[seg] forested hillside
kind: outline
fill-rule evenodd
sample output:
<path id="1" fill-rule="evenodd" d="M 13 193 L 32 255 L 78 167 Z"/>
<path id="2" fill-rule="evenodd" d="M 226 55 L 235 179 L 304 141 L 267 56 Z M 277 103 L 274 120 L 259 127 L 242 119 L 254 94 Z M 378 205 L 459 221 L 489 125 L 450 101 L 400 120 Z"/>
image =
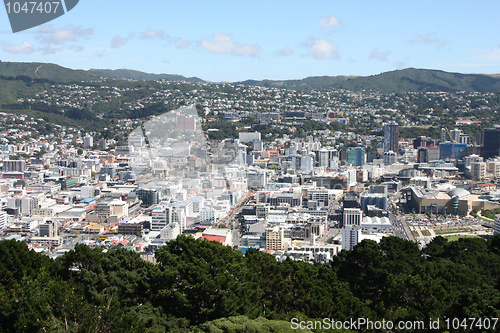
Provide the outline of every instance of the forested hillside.
<path id="1" fill-rule="evenodd" d="M 352 91 L 372 90 L 387 93 L 416 92 L 445 92 L 466 91 L 489 92 L 498 92 L 500 89 L 500 78 L 495 75 L 451 73 L 437 70 L 408 68 L 405 69 L 386 72 L 380 74 L 368 76 L 332 76 L 310 77 L 298 80 L 286 80 L 282 81 L 268 80 L 257 81 L 251 80 L 235 83 L 246 85 L 270 87 L 277 87 L 305 91 L 313 89 L 319 90 L 340 89 L 346 89 Z"/>
<path id="2" fill-rule="evenodd" d="M 181 75 L 169 74 L 161 74 L 147 73 L 139 71 L 127 69 L 118 69 L 114 70 L 108 69 L 99 69 L 95 71 L 101 72 L 108 76 L 124 79 L 141 81 L 143 80 L 147 81 L 160 80 L 173 81 L 196 82 L 205 82 L 201 79 L 196 77 L 185 77 Z"/>
<path id="3" fill-rule="evenodd" d="M 24 242 L 0 241 L 0 326 L 3 332 L 159 332 L 165 331 L 190 332 L 285 332 L 290 331 L 290 318 L 334 318 L 339 321 L 362 317 L 374 320 L 427 320 L 431 318 L 498 318 L 500 314 L 500 236 L 488 241 L 478 238 L 468 238 L 450 242 L 439 236 L 422 252 L 415 244 L 392 237 L 384 238 L 380 244 L 365 240 L 352 251 L 343 252 L 329 264 L 313 264 L 291 261 L 278 262 L 270 255 L 253 250 L 246 255 L 217 243 L 181 236 L 156 252 L 157 264 L 143 261 L 137 253 L 115 248 L 107 250 L 79 245 L 72 251 L 54 261 L 45 256 L 28 250 Z"/>

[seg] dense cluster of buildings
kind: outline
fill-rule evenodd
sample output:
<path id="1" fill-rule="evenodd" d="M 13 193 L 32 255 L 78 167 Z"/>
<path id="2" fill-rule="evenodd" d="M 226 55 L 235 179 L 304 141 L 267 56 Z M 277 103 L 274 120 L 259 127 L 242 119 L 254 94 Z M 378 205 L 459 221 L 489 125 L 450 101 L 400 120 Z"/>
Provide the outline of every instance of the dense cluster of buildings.
<path id="1" fill-rule="evenodd" d="M 390 219 L 389 194 L 400 193 L 401 199 L 418 214 L 467 215 L 473 210 L 499 208 L 495 184 L 480 184 L 475 187 L 459 185 L 451 181 L 459 172 L 473 179 L 496 178 L 500 176 L 500 160 L 483 156 L 488 150 L 477 147 L 478 154 L 469 154 L 454 142 L 455 138 L 466 141 L 458 129 L 450 132 L 452 142 L 439 142 L 423 137 L 415 138 L 412 147 L 399 137 L 398 123 L 392 122 L 385 125 L 384 139 L 376 148 L 375 154 L 368 154 L 363 147 L 337 148 L 311 136 L 302 139 L 280 138 L 271 142 L 264 142 L 259 132 L 241 132 L 238 139 L 212 143 L 206 141 L 195 109 L 187 107 L 152 119 L 130 133 L 127 146 L 118 146 L 111 152 L 96 149 L 92 135 L 81 136 L 84 151 L 71 147 L 61 150 L 50 144 L 43 145 L 45 153 L 38 157 L 11 159 L 20 151 L 36 148 L 36 144 L 3 145 L 2 150 L 0 228 L 11 235 L 21 235 L 34 247 L 43 249 L 64 248 L 68 235 L 95 235 L 86 242 L 93 245 L 123 245 L 138 251 L 149 251 L 182 234 L 198 237 L 245 249 L 255 247 L 275 254 L 279 260 L 290 256 L 296 259 L 328 261 L 343 248 L 350 249 L 363 238 L 378 240 L 383 236 L 393 234 L 394 222 Z M 483 131 L 484 140 L 493 146 L 492 139 L 500 130 L 495 128 Z M 432 151 L 445 151 L 448 144 L 452 144 L 452 157 Z M 342 227 L 342 232 L 331 232 L 333 226 Z"/>
<path id="2" fill-rule="evenodd" d="M 296 259 L 326 261 L 343 248 L 350 249 L 363 238 L 378 240 L 384 235 L 394 234 L 394 219 L 391 213 L 391 196 L 398 196 L 398 205 L 403 204 L 415 214 L 466 216 L 472 212 L 500 207 L 495 183 L 500 175 L 500 127 L 484 129 L 475 141 L 461 130 L 442 128 L 440 140 L 423 136 L 408 140 L 400 138 L 400 126 L 434 125 L 440 120 L 436 110 L 450 99 L 449 93 L 429 93 L 385 96 L 376 92 L 300 92 L 275 88 L 196 84 L 183 92 L 178 84 L 164 82 L 165 88 L 134 102 L 120 104 L 120 110 L 138 110 L 156 103 L 199 103 L 204 117 L 194 108 L 185 108 L 154 117 L 145 122 L 138 119 L 120 119 L 117 126 L 129 132 L 127 142 L 119 145 L 112 139 L 106 140 L 97 133 L 85 133 L 78 129 L 49 124 L 40 119 L 4 114 L 0 139 L 1 180 L 0 185 L 0 228 L 12 237 L 21 237 L 40 250 L 71 248 L 73 237 L 96 246 L 127 246 L 140 252 L 149 251 L 182 234 L 216 241 L 245 250 L 252 247 L 274 253 L 279 260 L 290 256 Z M 84 103 L 107 103 L 131 92 L 130 88 L 98 87 L 81 85 L 54 85 L 24 103 L 34 102 L 73 108 L 85 108 Z M 228 123 L 239 122 L 254 124 L 240 127 L 238 138 L 215 143 L 209 141 L 201 129 L 204 124 L 210 131 L 218 131 L 209 124 L 220 119 Z M 304 135 L 298 135 L 308 121 L 326 124 L 365 124 L 372 132 L 383 131 L 383 136 L 315 128 Z M 490 101 L 491 95 L 460 92 L 453 95 L 457 110 L 470 113 L 479 108 L 471 105 Z M 409 105 L 422 98 L 434 101 L 429 113 L 415 118 L 397 110 L 403 105 Z M 280 135 L 256 131 L 253 125 L 265 125 L 290 134 Z M 477 123 L 479 118 L 457 119 L 457 128 L 465 121 Z M 334 226 L 344 229 L 335 233 Z"/>

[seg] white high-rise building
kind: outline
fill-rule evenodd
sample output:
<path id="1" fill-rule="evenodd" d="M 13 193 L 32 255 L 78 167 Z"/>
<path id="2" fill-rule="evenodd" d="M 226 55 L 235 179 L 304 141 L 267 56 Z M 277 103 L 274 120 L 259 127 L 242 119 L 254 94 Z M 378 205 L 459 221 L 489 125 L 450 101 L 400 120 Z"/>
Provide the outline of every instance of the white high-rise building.
<path id="1" fill-rule="evenodd" d="M 301 158 L 301 170 L 307 171 L 311 171 L 313 168 L 314 162 L 312 157 L 310 156 L 305 156 Z"/>
<path id="2" fill-rule="evenodd" d="M 357 245 L 360 240 L 361 232 L 360 228 L 356 226 L 347 225 L 342 228 L 342 249 L 345 250 L 351 250 Z"/>
<path id="3" fill-rule="evenodd" d="M 3 211 L 0 211 L 0 229 L 2 229 L 6 227 L 7 225 L 8 216 L 7 212 Z"/>
<path id="4" fill-rule="evenodd" d="M 486 163 L 484 162 L 474 162 L 472 163 L 471 164 L 471 175 L 473 179 L 480 180 L 484 179 L 486 176 Z"/>
<path id="5" fill-rule="evenodd" d="M 215 222 L 215 216 L 216 214 L 215 209 L 211 208 L 212 207 L 208 207 L 203 209 L 199 212 L 199 223 L 202 225 L 213 225 Z"/>
<path id="6" fill-rule="evenodd" d="M 500 161 L 498 160 L 490 160 L 486 162 L 486 171 L 491 174 L 492 177 L 495 178 L 500 178 Z"/>
<path id="7" fill-rule="evenodd" d="M 344 208 L 343 211 L 343 226 L 351 225 L 355 225 L 358 226 L 361 224 L 363 215 L 362 210 L 358 208 Z"/>
<path id="8" fill-rule="evenodd" d="M 447 133 L 445 128 L 441 128 L 441 137 L 440 139 L 442 140 L 439 140 L 443 143 L 447 141 Z"/>
<path id="9" fill-rule="evenodd" d="M 20 212 L 23 216 L 27 216 L 31 217 L 34 211 L 34 209 L 38 208 L 38 199 L 39 198 L 35 197 L 26 196 L 21 198 L 20 205 Z"/>
<path id="10" fill-rule="evenodd" d="M 179 223 L 180 232 L 183 233 L 187 226 L 187 221 L 186 214 L 184 209 L 175 207 L 175 208 L 172 209 L 172 212 L 171 216 L 172 218 L 171 222 L 175 222 Z"/>
<path id="11" fill-rule="evenodd" d="M 163 228 L 160 232 L 160 237 L 161 239 L 172 240 L 176 239 L 177 237 L 180 233 L 180 227 L 178 223 L 177 222 L 173 222 Z"/>
<path id="12" fill-rule="evenodd" d="M 156 206 L 151 213 L 152 219 L 151 226 L 151 230 L 154 231 L 160 231 L 172 221 L 172 209 L 169 207 L 164 203 Z"/>
<path id="13" fill-rule="evenodd" d="M 93 186 L 82 186 L 80 190 L 80 196 L 82 199 L 91 198 L 95 196 L 95 187 Z"/>
<path id="14" fill-rule="evenodd" d="M 455 142 L 460 143 L 460 137 L 462 133 L 462 131 L 458 129 L 454 129 L 450 131 L 450 134 L 453 139 Z"/>
<path id="15" fill-rule="evenodd" d="M 92 148 L 93 146 L 93 137 L 89 135 L 86 135 L 84 138 L 83 142 L 84 146 L 84 149 Z"/>
<path id="16" fill-rule="evenodd" d="M 329 159 L 329 151 L 326 149 L 324 148 L 319 151 L 319 159 L 318 157 L 320 167 L 328 167 Z"/>

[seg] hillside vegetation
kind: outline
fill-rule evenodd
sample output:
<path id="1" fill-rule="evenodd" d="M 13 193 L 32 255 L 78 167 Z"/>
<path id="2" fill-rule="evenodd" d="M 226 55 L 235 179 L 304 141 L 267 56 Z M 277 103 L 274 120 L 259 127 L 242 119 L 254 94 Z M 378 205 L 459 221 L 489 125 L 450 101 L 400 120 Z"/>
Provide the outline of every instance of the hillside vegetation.
<path id="1" fill-rule="evenodd" d="M 0 62 L 0 76 L 5 77 L 28 77 L 32 79 L 43 79 L 59 83 L 63 83 L 87 81 L 99 80 L 107 76 L 103 73 L 91 70 L 90 71 L 69 69 L 55 64 L 47 63 L 30 63 L 8 62 Z"/>
<path id="2" fill-rule="evenodd" d="M 107 75 L 112 77 L 124 79 L 141 81 L 143 80 L 147 81 L 160 80 L 172 81 L 197 82 L 206 82 L 201 79 L 196 77 L 185 77 L 181 75 L 169 74 L 161 74 L 147 73 L 135 70 L 125 69 L 119 69 L 115 70 L 107 69 L 99 69 L 95 71 L 101 72 Z"/>
<path id="3" fill-rule="evenodd" d="M 451 92 L 456 91 L 500 92 L 500 75 L 470 74 L 453 73 L 437 70 L 408 68 L 400 70 L 391 71 L 371 76 L 320 76 L 291 80 L 249 80 L 233 83 L 237 85 L 246 85 L 272 87 L 278 87 L 297 90 L 312 90 L 345 89 L 354 91 L 367 90 L 374 90 L 387 93 L 435 91 Z M 207 82 L 197 77 L 186 77 L 174 74 L 156 74 L 127 69 L 118 69 L 114 70 L 108 69 L 75 70 L 48 63 L 30 63 L 0 62 L 0 77 L 12 77 L 24 76 L 34 79 L 43 79 L 61 83 L 91 81 L 114 78 L 141 81 L 163 80 L 176 82 L 180 81 L 189 82 Z"/>
<path id="4" fill-rule="evenodd" d="M 365 77 L 354 77 L 340 76 L 330 77 L 326 76 L 320 77 L 310 77 L 300 80 L 275 81 L 269 80 L 258 81 L 252 80 L 238 82 L 238 84 L 273 87 L 281 87 L 289 89 L 305 90 L 318 89 L 316 90 L 343 89 L 355 91 L 366 90 L 374 90 L 386 93 L 437 91 L 449 92 L 460 91 L 495 92 L 500 91 L 500 79 L 497 75 L 467 74 L 452 73 L 435 70 L 408 68 Z"/>
<path id="5" fill-rule="evenodd" d="M 291 318 L 333 318 L 344 321 L 353 318 L 366 318 L 393 322 L 450 318 L 498 318 L 500 314 L 500 236 L 490 240 L 467 238 L 451 242 L 439 236 L 422 251 L 413 243 L 393 237 L 383 238 L 380 244 L 365 240 L 351 251 L 343 251 L 329 264 L 312 264 L 288 260 L 279 262 L 271 255 L 253 249 L 245 255 L 215 242 L 180 236 L 156 251 L 157 265 L 143 261 L 137 253 L 120 248 L 89 248 L 82 244 L 55 261 L 27 249 L 26 244 L 14 241 L 0 241 L 0 326 L 3 332 L 162 332 L 166 331 L 179 332 L 288 332 Z M 459 327 L 455 332 L 470 332 L 469 327 Z"/>

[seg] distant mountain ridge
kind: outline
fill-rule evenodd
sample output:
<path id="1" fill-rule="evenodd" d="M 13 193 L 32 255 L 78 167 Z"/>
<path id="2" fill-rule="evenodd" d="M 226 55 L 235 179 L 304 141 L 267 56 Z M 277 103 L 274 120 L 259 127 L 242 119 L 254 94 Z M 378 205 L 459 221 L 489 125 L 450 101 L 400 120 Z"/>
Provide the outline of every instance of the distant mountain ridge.
<path id="1" fill-rule="evenodd" d="M 500 91 L 500 75 L 496 74 L 489 75 L 483 74 L 469 74 L 453 73 L 437 70 L 408 68 L 406 69 L 392 71 L 370 76 L 333 76 L 310 77 L 299 80 L 287 80 L 283 81 L 273 80 L 260 80 L 262 81 L 251 80 L 236 82 L 235 84 L 256 86 L 277 87 L 300 90 L 308 90 L 315 89 L 319 90 L 336 89 L 343 89 L 355 91 L 366 90 L 374 90 L 386 93 L 440 91 L 448 92 L 459 91 L 496 92 Z"/>
<path id="2" fill-rule="evenodd" d="M 249 80 L 233 83 L 237 84 L 255 86 L 276 87 L 289 89 L 300 90 L 320 89 L 324 89 L 330 87 L 336 87 L 349 80 L 357 76 L 317 76 L 315 77 L 308 77 L 304 79 L 286 80 Z"/>
<path id="3" fill-rule="evenodd" d="M 40 63 L 34 62 L 30 63 L 16 62 L 0 62 L 0 76 L 7 77 L 28 77 L 32 79 L 42 79 L 63 83 L 99 80 L 103 78 L 111 78 L 133 80 L 140 81 L 144 80 L 149 81 L 159 80 L 193 82 L 206 82 L 200 78 L 194 77 L 188 78 L 181 75 L 169 74 L 158 74 L 146 73 L 134 70 L 124 69 L 110 70 L 112 69 L 100 69 L 82 70 L 72 69 L 49 63 Z"/>
<path id="4" fill-rule="evenodd" d="M 448 92 L 457 91 L 500 92 L 500 74 L 468 74 L 454 73 L 436 70 L 408 68 L 369 76 L 319 76 L 293 80 L 249 80 L 231 83 L 237 85 L 275 87 L 298 90 L 317 90 L 344 89 L 353 91 L 370 90 L 386 93 L 441 91 Z M 197 77 L 185 77 L 181 75 L 144 73 L 136 70 L 122 69 L 113 70 L 107 69 L 76 70 L 49 63 L 0 62 L 0 77 L 21 80 L 28 78 L 35 80 L 46 80 L 62 83 L 80 82 L 100 80 L 104 78 L 111 79 L 123 79 L 141 81 L 159 80 L 191 82 L 209 82 Z"/>
<path id="5" fill-rule="evenodd" d="M 100 79 L 106 76 L 105 74 L 93 71 L 69 69 L 52 63 L 40 63 L 34 62 L 30 63 L 16 62 L 0 62 L 0 76 L 7 77 L 14 77 L 23 76 L 28 77 L 34 80 L 37 79 L 42 79 L 63 83 L 83 81 L 91 81 Z"/>
<path id="6" fill-rule="evenodd" d="M 178 82 L 176 81 L 193 82 L 199 82 L 201 83 L 205 81 L 197 77 L 185 77 L 181 75 L 171 74 L 161 74 L 147 73 L 135 70 L 125 69 L 119 69 L 115 70 L 107 69 L 96 69 L 95 71 L 101 72 L 112 77 L 139 81 L 144 80 L 148 81 L 157 80 L 164 80 Z"/>

